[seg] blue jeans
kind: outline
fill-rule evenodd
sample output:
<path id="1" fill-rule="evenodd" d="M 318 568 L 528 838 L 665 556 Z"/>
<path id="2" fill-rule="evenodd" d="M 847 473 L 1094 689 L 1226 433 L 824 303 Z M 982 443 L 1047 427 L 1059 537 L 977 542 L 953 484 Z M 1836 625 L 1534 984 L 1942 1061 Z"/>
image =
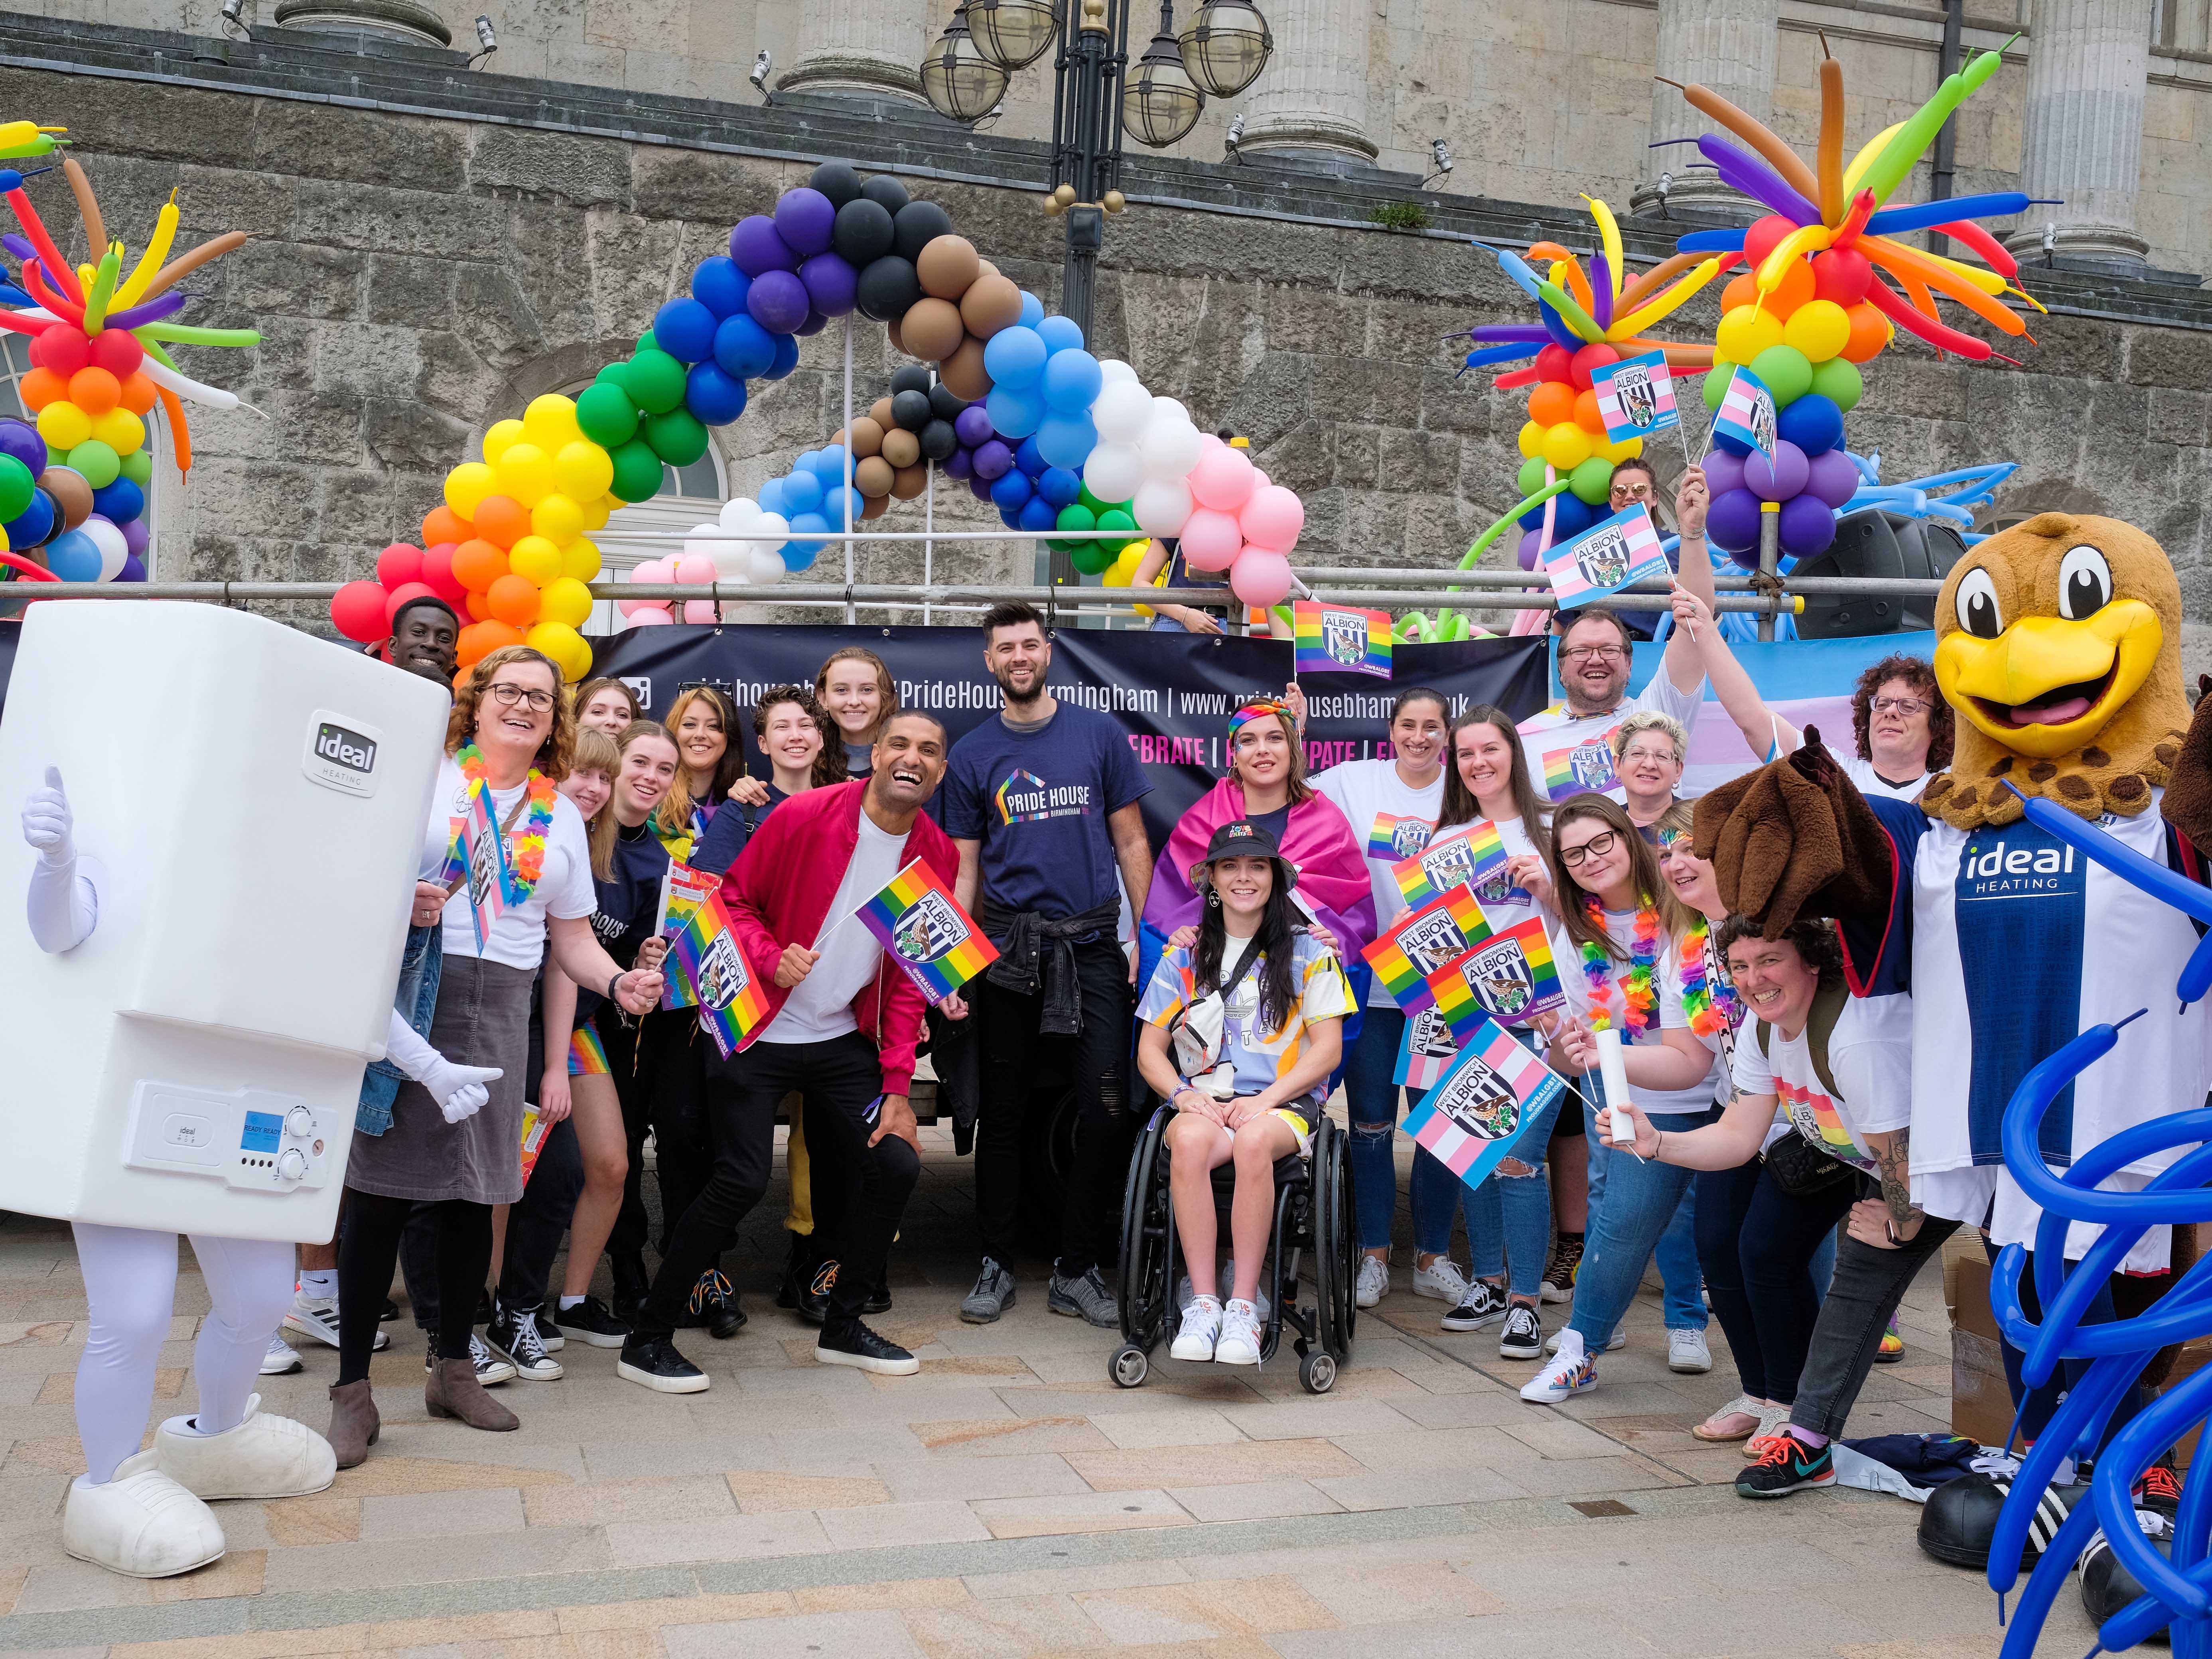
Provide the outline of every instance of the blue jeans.
<path id="1" fill-rule="evenodd" d="M 1590 1221 L 1576 1288 L 1572 1328 L 1583 1334 L 1587 1352 L 1601 1352 L 1635 1298 L 1646 1263 L 1662 1243 L 1679 1231 L 1686 1250 L 1686 1273 L 1668 1273 L 1662 1252 L 1662 1277 L 1666 1279 L 1665 1322 L 1668 1329 L 1702 1329 L 1709 1319 L 1698 1291 L 1690 1184 L 1693 1172 L 1623 1152 L 1613 1156 L 1601 1189 L 1594 1176 Z M 1717 1108 L 1698 1114 L 1650 1114 L 1653 1125 L 1662 1131 L 1688 1131 L 1717 1121 Z M 1585 1079 L 1586 1098 L 1598 1103 L 1589 1114 L 1589 1133 L 1595 1143 L 1595 1117 L 1603 1103 L 1603 1081 L 1595 1072 Z"/>
<path id="2" fill-rule="evenodd" d="M 1741 1392 L 1759 1400 L 1769 1399 L 1766 1374 L 1758 1338 L 1758 1327 L 1745 1285 L 1740 1247 L 1744 1221 L 1765 1166 L 1755 1158 L 1735 1169 L 1696 1171 L 1692 1183 L 1695 1195 L 1694 1230 L 1698 1257 L 1713 1315 L 1720 1325 L 1739 1374 Z"/>
<path id="3" fill-rule="evenodd" d="M 1566 1097 L 1563 1091 L 1546 1109 L 1524 1123 L 1505 1157 L 1527 1167 L 1528 1173 L 1515 1176 L 1497 1169 L 1474 1193 L 1467 1212 L 1473 1273 L 1493 1279 L 1510 1272 L 1509 1293 L 1532 1304 L 1539 1298 L 1552 1245 L 1552 1212 L 1546 1163 L 1553 1126 Z"/>
<path id="4" fill-rule="evenodd" d="M 1664 1323 L 1668 1329 L 1705 1329 L 1710 1318 L 1701 1294 L 1701 1278 L 1695 1239 L 1694 1194 L 1686 1182 L 1674 1210 L 1648 1255 L 1656 1257 L 1663 1285 Z M 1619 1152 L 1599 1136 L 1595 1115 L 1606 1106 L 1601 1075 L 1593 1071 L 1581 1080 L 1585 1100 L 1585 1133 L 1590 1150 L 1589 1238 L 1594 1241 L 1613 1163 L 1635 1165 L 1633 1154 Z M 1662 1130 L 1694 1127 L 1717 1120 L 1708 1114 L 1647 1115 Z M 1582 1293 L 1578 1277 L 1576 1297 L 1579 1307 Z M 1641 1277 L 1641 1258 L 1635 1272 Z"/>
<path id="5" fill-rule="evenodd" d="M 1395 1145 L 1399 1086 L 1393 1079 L 1407 1017 L 1395 1006 L 1370 1006 L 1352 1045 L 1342 1075 L 1351 1125 L 1350 1153 L 1359 1246 L 1367 1249 L 1385 1249 L 1390 1243 L 1396 1195 Z M 1449 1248 L 1455 1202 L 1468 1206 L 1470 1243 L 1474 1237 L 1474 1196 L 1453 1172 L 1423 1148 L 1415 1148 L 1410 1182 L 1410 1199 L 1416 1249 L 1425 1255 L 1444 1253 Z M 1408 1110 L 1425 1099 L 1425 1091 L 1408 1088 L 1404 1094 Z"/>

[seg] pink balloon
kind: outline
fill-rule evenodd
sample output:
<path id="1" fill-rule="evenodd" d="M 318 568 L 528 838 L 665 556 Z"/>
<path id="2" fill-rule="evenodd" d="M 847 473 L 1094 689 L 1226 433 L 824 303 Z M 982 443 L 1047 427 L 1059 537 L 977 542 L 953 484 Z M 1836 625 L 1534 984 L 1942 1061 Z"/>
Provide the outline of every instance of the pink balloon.
<path id="1" fill-rule="evenodd" d="M 628 619 L 631 627 L 671 624 L 673 620 L 664 604 L 641 604 L 636 610 L 629 613 Z"/>
<path id="2" fill-rule="evenodd" d="M 634 582 L 645 584 L 665 583 L 672 580 L 673 561 L 666 558 L 645 561 L 633 568 L 630 579 Z"/>
<path id="3" fill-rule="evenodd" d="M 1288 559 L 1280 552 L 1248 544 L 1230 569 L 1230 585 L 1239 599 L 1249 605 L 1265 608 L 1280 605 L 1291 591 L 1292 574 Z"/>
<path id="4" fill-rule="evenodd" d="M 1216 434 L 1212 432 L 1202 432 L 1200 441 L 1201 453 L 1226 447 L 1224 441 Z"/>
<path id="5" fill-rule="evenodd" d="M 714 601 L 686 601 L 684 605 L 684 621 L 688 623 L 713 623 L 720 621 L 719 608 Z"/>
<path id="6" fill-rule="evenodd" d="M 1244 452 L 1224 445 L 1204 450 L 1187 477 L 1194 499 L 1200 506 L 1233 513 L 1241 507 L 1253 492 L 1255 468 Z"/>
<path id="7" fill-rule="evenodd" d="M 1267 484 L 1254 490 L 1237 514 L 1244 538 L 1261 547 L 1287 554 L 1295 546 L 1303 528 L 1304 514 L 1302 502 L 1296 493 L 1285 487 Z"/>
<path id="8" fill-rule="evenodd" d="M 676 562 L 674 579 L 678 583 L 698 585 L 711 584 L 718 579 L 716 566 L 711 558 L 690 556 L 680 558 Z"/>
<path id="9" fill-rule="evenodd" d="M 634 599 L 617 601 L 617 608 L 625 617 L 635 617 L 642 612 L 649 611 L 659 611 L 665 614 L 666 607 L 665 602 L 652 600 Z"/>
<path id="10" fill-rule="evenodd" d="M 1181 531 L 1180 546 L 1187 565 L 1194 569 L 1217 573 L 1231 568 L 1244 542 L 1237 519 L 1229 513 L 1202 507 L 1193 510 Z"/>

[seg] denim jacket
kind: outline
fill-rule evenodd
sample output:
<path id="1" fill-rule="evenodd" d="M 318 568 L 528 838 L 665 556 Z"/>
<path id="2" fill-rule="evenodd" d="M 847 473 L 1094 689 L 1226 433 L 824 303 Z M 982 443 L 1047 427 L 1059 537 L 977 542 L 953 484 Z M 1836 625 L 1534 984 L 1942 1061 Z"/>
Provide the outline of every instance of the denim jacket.
<path id="1" fill-rule="evenodd" d="M 442 920 L 428 926 L 410 928 L 395 996 L 395 1007 L 418 1035 L 428 1037 L 441 979 L 442 961 Z M 356 1115 L 356 1130 L 370 1136 L 380 1136 L 392 1126 L 393 1104 L 405 1075 L 387 1058 L 371 1062 L 366 1069 Z"/>

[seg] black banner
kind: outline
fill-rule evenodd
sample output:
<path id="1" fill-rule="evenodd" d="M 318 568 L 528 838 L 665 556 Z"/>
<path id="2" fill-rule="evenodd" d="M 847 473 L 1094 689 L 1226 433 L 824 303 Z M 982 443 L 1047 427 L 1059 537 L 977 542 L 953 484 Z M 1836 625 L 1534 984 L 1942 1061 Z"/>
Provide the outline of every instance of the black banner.
<path id="1" fill-rule="evenodd" d="M 1163 632 L 1063 629 L 1055 634 L 1048 687 L 1057 699 L 1110 714 L 1121 723 L 1155 789 L 1145 799 L 1146 825 L 1157 847 L 1173 823 L 1224 772 L 1228 716 L 1251 695 L 1281 692 L 1290 678 L 1294 647 L 1287 641 Z M 981 630 L 974 628 L 833 626 L 671 626 L 629 630 L 599 645 L 593 673 L 627 680 L 656 719 L 684 686 L 703 683 L 726 692 L 740 709 L 750 769 L 764 777 L 769 770 L 750 735 L 750 714 L 763 690 L 785 683 L 811 686 L 823 660 L 840 646 L 866 646 L 889 665 L 902 708 L 923 709 L 942 719 L 954 740 L 999 711 L 1002 694 L 984 667 Z M 1390 704 L 1406 687 L 1425 684 L 1444 695 L 1454 715 L 1472 704 L 1493 703 L 1521 720 L 1546 702 L 1546 640 L 1539 636 L 1395 646 L 1392 681 L 1356 673 L 1306 675 L 1308 766 L 1316 771 L 1347 760 L 1387 756 Z"/>

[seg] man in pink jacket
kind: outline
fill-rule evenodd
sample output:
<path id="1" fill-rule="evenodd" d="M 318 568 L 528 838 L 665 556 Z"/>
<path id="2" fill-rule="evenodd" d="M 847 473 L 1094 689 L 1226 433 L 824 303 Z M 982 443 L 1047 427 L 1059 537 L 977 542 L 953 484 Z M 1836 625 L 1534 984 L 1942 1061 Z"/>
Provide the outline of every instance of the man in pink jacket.
<path id="1" fill-rule="evenodd" d="M 695 1285 L 736 1240 L 739 1225 L 768 1186 L 776 1104 L 793 1090 L 804 1095 L 817 1221 L 839 1268 L 815 1355 L 818 1361 L 887 1374 L 913 1374 L 920 1362 L 864 1325 L 860 1310 L 882 1268 L 919 1170 L 918 1135 L 908 1098 L 925 1005 L 919 991 L 852 913 L 918 859 L 950 890 L 959 871 L 954 846 L 922 811 L 946 768 L 947 734 L 934 716 L 912 712 L 895 716 L 877 741 L 869 779 L 811 791 L 785 801 L 764 820 L 726 877 L 723 894 L 744 961 L 765 991 L 769 1010 L 756 1036 L 727 1064 L 734 1087 L 709 1094 L 714 1164 L 705 1188 L 681 1218 L 617 1365 L 618 1375 L 662 1393 L 702 1392 L 709 1380 L 674 1348 L 672 1333 Z"/>

